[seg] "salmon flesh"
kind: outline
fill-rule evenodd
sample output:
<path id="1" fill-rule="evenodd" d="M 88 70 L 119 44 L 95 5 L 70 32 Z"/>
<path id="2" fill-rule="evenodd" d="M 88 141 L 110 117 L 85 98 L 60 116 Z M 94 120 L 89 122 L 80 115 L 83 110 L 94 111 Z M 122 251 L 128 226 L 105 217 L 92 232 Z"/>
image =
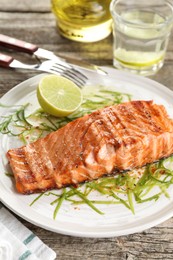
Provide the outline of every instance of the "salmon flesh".
<path id="1" fill-rule="evenodd" d="M 93 180 L 108 174 L 112 174 L 116 171 L 130 170 L 158 160 L 164 157 L 167 157 L 173 153 L 173 121 L 168 115 L 164 106 L 155 104 L 151 101 L 131 101 L 101 109 L 73 121 L 58 130 L 47 135 L 47 136 L 20 148 L 10 149 L 6 154 L 15 177 L 16 187 L 19 193 L 28 194 L 45 191 L 50 189 L 59 188 L 70 185 L 76 185 L 83 182 Z"/>

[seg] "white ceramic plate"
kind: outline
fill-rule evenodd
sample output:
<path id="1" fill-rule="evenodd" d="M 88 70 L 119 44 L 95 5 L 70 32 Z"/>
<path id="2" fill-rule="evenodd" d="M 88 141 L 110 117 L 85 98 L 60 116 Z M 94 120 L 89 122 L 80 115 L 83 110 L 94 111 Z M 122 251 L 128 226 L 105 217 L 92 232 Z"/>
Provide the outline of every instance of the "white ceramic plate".
<path id="1" fill-rule="evenodd" d="M 8 169 L 8 163 L 5 155 L 8 149 L 16 147 L 19 145 L 15 138 L 11 138 L 6 135 L 0 135 L 0 199 L 4 204 L 18 215 L 36 225 L 55 232 L 74 236 L 89 237 L 110 237 L 124 235 L 142 231 L 146 229 L 154 226 L 168 219 L 173 216 L 173 190 L 168 191 L 172 198 L 168 199 L 163 196 L 156 202 L 152 201 L 142 204 L 135 204 L 135 216 L 122 205 L 99 205 L 99 209 L 106 214 L 100 215 L 92 210 L 86 205 L 82 205 L 76 208 L 69 203 L 65 202 L 62 206 L 55 221 L 52 216 L 54 208 L 49 204 L 54 198 L 44 196 L 31 207 L 29 205 L 37 195 L 21 195 L 16 192 L 13 181 L 4 174 Z M 173 117 L 173 108 L 172 104 L 173 96 L 173 92 L 158 83 L 148 79 L 112 69 L 105 68 L 110 74 L 106 77 L 97 75 L 93 73 L 87 73 L 89 80 L 88 84 L 94 86 L 100 84 L 105 86 L 112 87 L 119 91 L 132 94 L 134 99 L 154 100 L 156 103 L 165 105 L 171 117 Z M 33 111 L 38 107 L 35 90 L 39 81 L 43 76 L 43 74 L 32 78 L 18 85 L 2 97 L 0 103 L 7 104 L 24 104 L 27 102 L 33 103 Z M 0 115 L 6 113 L 8 109 L 0 108 Z"/>

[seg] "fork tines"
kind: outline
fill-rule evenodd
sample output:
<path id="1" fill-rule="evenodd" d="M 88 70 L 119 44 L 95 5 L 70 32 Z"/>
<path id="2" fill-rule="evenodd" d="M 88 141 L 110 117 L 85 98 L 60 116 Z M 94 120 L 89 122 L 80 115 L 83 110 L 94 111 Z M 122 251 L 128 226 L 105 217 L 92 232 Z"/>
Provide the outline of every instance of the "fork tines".
<path id="1" fill-rule="evenodd" d="M 75 83 L 81 88 L 85 85 L 86 81 L 88 80 L 87 76 L 82 73 L 79 71 L 70 66 L 68 67 L 64 65 L 58 63 L 54 63 L 51 68 L 52 73 L 53 72 L 57 72 L 61 74 L 63 76 L 71 80 Z"/>

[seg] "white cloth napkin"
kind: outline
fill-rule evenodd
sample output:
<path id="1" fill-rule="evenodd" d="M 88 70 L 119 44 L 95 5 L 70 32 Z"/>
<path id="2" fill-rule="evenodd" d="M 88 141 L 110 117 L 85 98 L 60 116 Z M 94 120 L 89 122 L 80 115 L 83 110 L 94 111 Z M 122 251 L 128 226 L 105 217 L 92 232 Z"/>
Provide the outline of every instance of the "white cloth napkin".
<path id="1" fill-rule="evenodd" d="M 0 204 L 0 260 L 54 260 L 56 257 L 56 253 L 46 245 L 36 236 L 27 228 L 20 222 L 7 210 L 3 207 L 1 203 Z"/>

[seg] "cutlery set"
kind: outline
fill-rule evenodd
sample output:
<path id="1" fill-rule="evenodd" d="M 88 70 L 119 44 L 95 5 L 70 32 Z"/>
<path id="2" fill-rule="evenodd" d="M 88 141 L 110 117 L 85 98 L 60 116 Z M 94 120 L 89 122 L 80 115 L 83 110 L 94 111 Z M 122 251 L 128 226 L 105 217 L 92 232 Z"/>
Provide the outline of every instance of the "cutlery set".
<path id="1" fill-rule="evenodd" d="M 62 62 L 57 63 L 57 62 L 51 60 L 47 60 L 36 64 L 27 64 L 19 61 L 10 56 L 6 55 L 0 53 L 0 66 L 8 68 L 19 69 L 36 70 L 50 73 L 55 74 L 61 75 L 71 80 L 79 86 L 79 87 L 84 85 L 86 83 L 87 79 L 87 77 L 82 73 L 70 66 L 71 65 L 60 63 Z"/>
<path id="2" fill-rule="evenodd" d="M 32 65 L 21 62 L 8 55 L 0 53 L 0 66 L 8 68 L 17 69 L 23 69 L 43 71 L 46 72 L 61 75 L 71 80 L 76 83 L 79 87 L 85 84 L 88 79 L 85 73 L 86 70 L 93 71 L 103 75 L 107 74 L 103 69 L 93 64 L 88 63 L 83 61 L 71 58 L 66 58 L 55 55 L 53 52 L 40 48 L 36 45 L 19 40 L 5 35 L 0 34 L 0 46 L 4 47 L 32 55 L 34 55 L 39 58 L 43 58 L 47 60 L 45 61 L 36 63 Z"/>

